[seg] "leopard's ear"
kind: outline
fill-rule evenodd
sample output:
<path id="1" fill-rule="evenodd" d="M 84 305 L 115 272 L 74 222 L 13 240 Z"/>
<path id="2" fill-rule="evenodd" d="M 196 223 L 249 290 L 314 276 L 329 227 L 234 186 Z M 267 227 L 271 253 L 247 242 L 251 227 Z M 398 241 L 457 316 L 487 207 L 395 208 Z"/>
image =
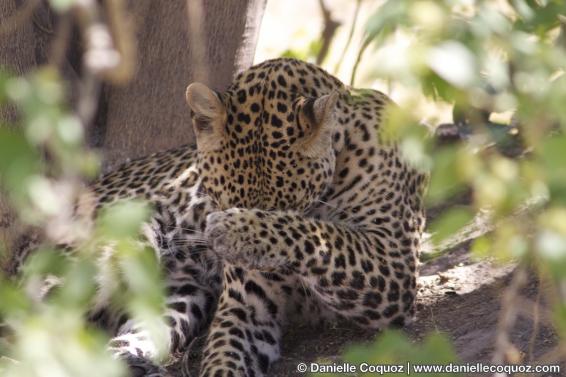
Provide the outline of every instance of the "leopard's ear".
<path id="1" fill-rule="evenodd" d="M 339 97 L 339 93 L 335 91 L 327 95 L 322 96 L 318 98 L 306 98 L 303 102 L 300 112 L 301 123 L 304 128 L 304 138 L 301 144 L 301 149 L 308 154 L 315 156 L 321 154 L 325 148 L 330 148 L 332 144 L 332 136 L 336 123 L 335 115 L 337 102 Z"/>
<path id="2" fill-rule="evenodd" d="M 218 148 L 223 135 L 226 118 L 226 110 L 218 95 L 202 83 L 192 83 L 187 87 L 186 94 L 186 100 L 192 112 L 192 122 L 199 150 L 209 150 Z"/>

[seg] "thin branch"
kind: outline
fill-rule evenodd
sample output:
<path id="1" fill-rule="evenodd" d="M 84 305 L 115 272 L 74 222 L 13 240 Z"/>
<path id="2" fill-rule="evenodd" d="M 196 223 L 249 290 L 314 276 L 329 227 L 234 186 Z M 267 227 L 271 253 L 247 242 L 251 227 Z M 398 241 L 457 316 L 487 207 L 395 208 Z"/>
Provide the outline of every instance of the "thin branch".
<path id="1" fill-rule="evenodd" d="M 108 22 L 115 47 L 120 56 L 119 64 L 111 71 L 107 73 L 109 79 L 114 83 L 123 83 L 127 82 L 133 77 L 135 70 L 135 66 L 137 58 L 137 52 L 135 40 L 133 23 L 130 17 L 127 16 L 127 12 L 124 0 L 105 0 L 106 9 L 108 16 Z"/>
<path id="2" fill-rule="evenodd" d="M 82 37 L 85 43 L 86 49 L 83 55 L 83 63 L 84 71 L 81 76 L 81 80 L 77 83 L 78 92 L 77 109 L 77 115 L 81 121 L 84 127 L 88 126 L 94 117 L 98 106 L 98 100 L 101 86 L 100 79 L 104 78 L 106 73 L 112 70 L 118 65 L 119 55 L 112 44 L 112 39 L 108 27 L 102 22 L 98 4 L 92 0 L 83 0 L 74 6 L 73 11 L 81 31 Z"/>
<path id="3" fill-rule="evenodd" d="M 494 220 L 492 211 L 485 210 L 478 212 L 472 220 L 458 231 L 444 240 L 437 246 L 430 244 L 430 240 L 426 241 L 423 247 L 426 250 L 431 250 L 428 254 L 433 257 L 455 248 L 464 243 L 475 239 L 488 233 L 493 231 L 499 225 L 503 222 L 507 221 L 511 219 L 516 219 L 532 213 L 543 206 L 547 201 L 546 197 L 538 196 L 529 199 L 521 205 L 510 215 L 497 221 Z"/>
<path id="4" fill-rule="evenodd" d="M 350 82 L 350 86 L 354 86 L 357 70 L 359 65 L 361 61 L 361 59 L 365 51 L 371 42 L 373 40 L 370 38 L 366 38 L 362 44 L 358 52 L 358 54 L 355 62 L 353 66 Z"/>
<path id="5" fill-rule="evenodd" d="M 86 47 L 83 57 L 83 63 L 84 71 L 78 86 L 77 114 L 85 127 L 89 125 L 96 113 L 101 87 L 101 80 L 119 84 L 127 81 L 133 77 L 136 53 L 132 27 L 130 20 L 126 15 L 125 6 L 122 0 L 105 1 L 110 27 L 104 23 L 99 3 L 93 0 L 81 0 L 74 5 L 72 9 L 79 26 Z M 53 49 L 59 53 L 56 48 L 64 48 L 56 45 Z M 61 57 L 54 55 L 55 62 Z"/>
<path id="6" fill-rule="evenodd" d="M 562 15 L 558 15 L 558 19 L 560 23 L 559 35 L 558 36 L 555 41 L 556 45 L 559 47 L 566 48 L 566 17 Z"/>
<path id="7" fill-rule="evenodd" d="M 520 292 L 527 280 L 527 274 L 525 266 L 519 265 L 515 271 L 510 285 L 505 289 L 502 300 L 502 307 L 500 312 L 498 324 L 496 329 L 495 350 L 492 359 L 492 364 L 500 365 L 510 361 L 512 362 L 517 360 L 509 360 L 510 354 L 515 348 L 512 343 L 509 336 L 518 316 L 517 303 L 520 297 Z M 499 376 L 497 373 L 493 376 Z"/>
<path id="8" fill-rule="evenodd" d="M 187 0 L 188 33 L 190 44 L 191 58 L 192 68 L 194 72 L 194 81 L 198 81 L 208 83 L 209 73 L 207 67 L 206 50 L 204 34 L 204 15 L 203 0 Z"/>
<path id="9" fill-rule="evenodd" d="M 78 92 L 77 109 L 77 115 L 81 121 L 84 127 L 88 127 L 91 123 L 95 115 L 98 108 L 98 101 L 101 88 L 101 84 L 94 74 L 87 71 L 82 76 L 81 81 L 77 83 Z"/>
<path id="10" fill-rule="evenodd" d="M 49 64 L 56 67 L 60 67 L 63 63 L 70 39 L 71 25 L 71 16 L 67 13 L 61 16 L 58 22 L 54 40 L 50 47 L 49 57 L 48 58 Z"/>
<path id="11" fill-rule="evenodd" d="M 562 363 L 566 355 L 566 349 L 564 344 L 560 343 L 549 351 L 542 355 L 536 362 L 530 364 L 547 365 L 554 364 L 558 364 Z M 517 377 L 531 377 L 548 376 L 548 374 L 538 373 L 521 373 L 514 375 Z"/>
<path id="12" fill-rule="evenodd" d="M 86 47 L 83 63 L 86 69 L 101 79 L 115 83 L 121 83 L 127 81 L 133 74 L 133 67 L 135 58 L 133 50 L 134 46 L 130 21 L 125 15 L 123 0 L 106 1 L 109 14 L 108 16 L 115 32 L 111 33 L 110 28 L 103 22 L 100 7 L 95 0 L 81 0 L 72 8 L 75 14 L 79 24 Z"/>
<path id="13" fill-rule="evenodd" d="M 356 0 L 356 4 L 353 16 L 351 28 L 350 28 L 347 40 L 343 50 L 339 59 L 334 69 L 334 74 L 338 74 L 339 70 L 348 50 L 354 35 L 355 29 L 357 22 L 361 5 L 362 0 Z"/>
<path id="14" fill-rule="evenodd" d="M 323 0 L 319 0 L 319 3 L 323 18 L 324 24 L 323 30 L 321 36 L 322 44 L 316 58 L 316 64 L 319 65 L 323 62 L 328 53 L 331 44 L 334 38 L 337 29 L 340 25 L 340 22 L 338 22 L 333 19 L 329 10 L 326 6 Z"/>
<path id="15" fill-rule="evenodd" d="M 533 361 L 534 357 L 534 349 L 536 340 L 538 336 L 540 323 L 540 305 L 541 293 L 540 280 L 537 289 L 537 293 L 536 300 L 532 307 L 532 313 L 533 329 L 529 340 L 528 353 L 528 360 L 529 362 Z"/>
<path id="16" fill-rule="evenodd" d="M 520 315 L 525 318 L 533 321 L 538 320 L 539 324 L 543 324 L 545 326 L 553 326 L 553 312 L 548 308 L 541 305 L 539 301 L 540 297 L 540 290 L 537 296 L 536 301 L 531 300 L 527 298 L 523 297 L 519 300 L 517 308 Z"/>

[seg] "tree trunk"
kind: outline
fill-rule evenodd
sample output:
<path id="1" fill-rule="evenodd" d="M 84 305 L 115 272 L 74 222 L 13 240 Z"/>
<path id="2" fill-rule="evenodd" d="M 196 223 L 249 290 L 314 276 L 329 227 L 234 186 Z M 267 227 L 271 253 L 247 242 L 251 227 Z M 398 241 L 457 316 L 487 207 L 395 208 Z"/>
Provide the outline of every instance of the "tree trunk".
<path id="1" fill-rule="evenodd" d="M 46 62 L 46 56 L 48 37 L 35 28 L 28 16 L 24 23 L 19 21 L 25 16 L 33 13 L 38 23 L 49 17 L 48 8 L 36 0 L 24 5 L 21 1 L 13 0 L 0 1 L 0 22 L 3 35 L 0 35 L 0 68 L 5 68 L 14 74 L 20 75 L 26 73 L 35 67 Z M 10 251 L 18 247 L 16 243 L 21 241 L 20 234 L 23 228 L 21 223 L 17 219 L 16 213 L 0 191 L 0 269 L 4 269 L 7 265 L 10 255 Z M 17 119 L 17 113 L 15 107 L 2 105 L 0 109 L 0 127 L 10 126 Z"/>
<path id="2" fill-rule="evenodd" d="M 165 1 L 133 0 L 129 4 L 136 28 L 138 54 L 136 72 L 132 81 L 120 87 L 103 84 L 97 111 L 92 124 L 86 125 L 88 145 L 102 150 L 106 170 L 126 160 L 193 141 L 189 111 L 184 98 L 185 89 L 192 81 L 200 81 L 217 90 L 223 90 L 229 85 L 235 73 L 249 67 L 252 63 L 266 0 L 169 0 Z M 53 37 L 53 15 L 44 0 L 0 0 L 0 31 L 9 30 L 5 35 L 0 35 L 0 64 L 17 74 L 23 74 L 46 62 Z M 0 249 L 15 251 L 20 232 L 13 211 L 0 195 Z M 75 105 L 76 95 L 73 79 L 79 76 L 81 41 L 74 29 L 71 38 L 71 46 L 63 63 L 63 73 L 71 89 L 70 103 Z M 14 121 L 16 116 L 14 109 L 0 107 L 0 123 Z M 6 27 L 8 20 L 17 20 L 17 25 Z M 29 5 L 32 13 L 20 12 Z M 24 13 L 25 17 L 13 17 Z"/>
<path id="3" fill-rule="evenodd" d="M 106 87 L 103 91 L 103 102 L 94 127 L 93 145 L 103 149 L 106 162 L 110 165 L 135 157 L 183 144 L 193 140 L 189 110 L 185 102 L 185 90 L 188 84 L 194 81 L 200 81 L 217 90 L 224 90 L 231 81 L 234 74 L 252 64 L 261 19 L 265 5 L 265 0 L 239 0 L 235 1 L 209 0 L 202 2 L 205 6 L 202 10 L 201 29 L 197 30 L 187 20 L 192 21 L 194 17 L 186 15 L 193 10 L 194 3 L 198 6 L 201 2 L 193 0 L 188 0 L 190 6 L 187 11 L 187 2 L 179 0 L 162 2 L 150 1 L 135 1 L 131 10 L 138 28 L 138 63 L 137 72 L 133 80 L 123 87 Z M 204 51 L 203 56 L 198 56 L 199 49 Z M 199 40 L 197 32 L 204 38 Z"/>

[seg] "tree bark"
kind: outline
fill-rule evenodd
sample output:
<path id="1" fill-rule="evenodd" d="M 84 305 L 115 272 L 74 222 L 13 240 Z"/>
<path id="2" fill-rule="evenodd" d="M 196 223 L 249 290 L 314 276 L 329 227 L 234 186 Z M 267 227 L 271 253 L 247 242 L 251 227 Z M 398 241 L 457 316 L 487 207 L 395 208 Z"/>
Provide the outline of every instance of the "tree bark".
<path id="1" fill-rule="evenodd" d="M 102 147 L 108 168 L 125 160 L 193 141 L 189 110 L 186 105 L 184 93 L 188 84 L 194 81 L 200 81 L 217 90 L 224 90 L 230 83 L 235 73 L 249 67 L 252 63 L 264 8 L 266 0 L 240 0 L 234 1 L 208 0 L 203 3 L 200 35 L 204 38 L 198 39 L 187 15 L 199 1 L 189 0 L 190 4 L 182 0 L 168 1 L 135 1 L 131 9 L 138 27 L 138 66 L 134 80 L 122 87 L 106 87 L 103 91 L 103 102 L 97 118 L 92 136 L 92 145 Z M 204 51 L 203 57 L 198 56 L 199 49 Z"/>
<path id="2" fill-rule="evenodd" d="M 37 22 L 43 22 L 50 16 L 47 7 L 38 0 L 26 5 L 31 8 L 24 8 L 25 4 L 16 0 L 5 0 L 0 2 L 0 21 L 3 35 L 0 35 L 0 68 L 7 69 L 13 74 L 20 75 L 25 74 L 37 66 L 46 62 L 46 56 L 47 36 L 35 29 L 29 14 L 33 14 Z M 22 224 L 18 220 L 14 210 L 0 191 L 0 268 L 3 269 L 7 266 L 10 255 L 10 251 L 17 247 L 16 243 L 20 240 L 19 236 L 23 228 Z M 18 114 L 13 106 L 2 105 L 0 109 L 0 127 L 11 127 L 16 120 Z"/>

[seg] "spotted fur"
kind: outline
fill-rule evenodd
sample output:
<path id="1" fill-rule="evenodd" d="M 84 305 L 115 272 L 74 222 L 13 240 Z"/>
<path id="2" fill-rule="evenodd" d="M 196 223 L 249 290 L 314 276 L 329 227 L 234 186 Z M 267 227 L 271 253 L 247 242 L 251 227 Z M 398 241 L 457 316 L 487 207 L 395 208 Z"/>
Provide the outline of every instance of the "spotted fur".
<path id="1" fill-rule="evenodd" d="M 133 161 L 102 177 L 92 186 L 98 207 L 122 198 L 141 197 L 150 201 L 156 209 L 145 233 L 159 255 L 167 278 L 167 306 L 165 318 L 169 328 L 170 352 L 182 352 L 201 330 L 210 325 L 199 376 L 266 376 L 270 366 L 280 355 L 279 344 L 284 326 L 290 319 L 319 318 L 324 314 L 344 318 L 364 327 L 378 329 L 391 324 L 401 325 L 414 314 L 417 262 L 424 222 L 422 199 L 425 177 L 402 160 L 396 146 L 383 141 L 381 126 L 391 101 L 378 91 L 350 89 L 317 66 L 291 59 L 275 59 L 255 66 L 237 76 L 226 92 L 216 93 L 200 84 L 192 84 L 187 91 L 187 100 L 192 111 L 197 146 L 186 146 Z M 162 374 L 149 360 L 155 357 L 155 349 L 139 324 L 126 321 L 110 344 L 112 350 L 152 376 Z"/>

